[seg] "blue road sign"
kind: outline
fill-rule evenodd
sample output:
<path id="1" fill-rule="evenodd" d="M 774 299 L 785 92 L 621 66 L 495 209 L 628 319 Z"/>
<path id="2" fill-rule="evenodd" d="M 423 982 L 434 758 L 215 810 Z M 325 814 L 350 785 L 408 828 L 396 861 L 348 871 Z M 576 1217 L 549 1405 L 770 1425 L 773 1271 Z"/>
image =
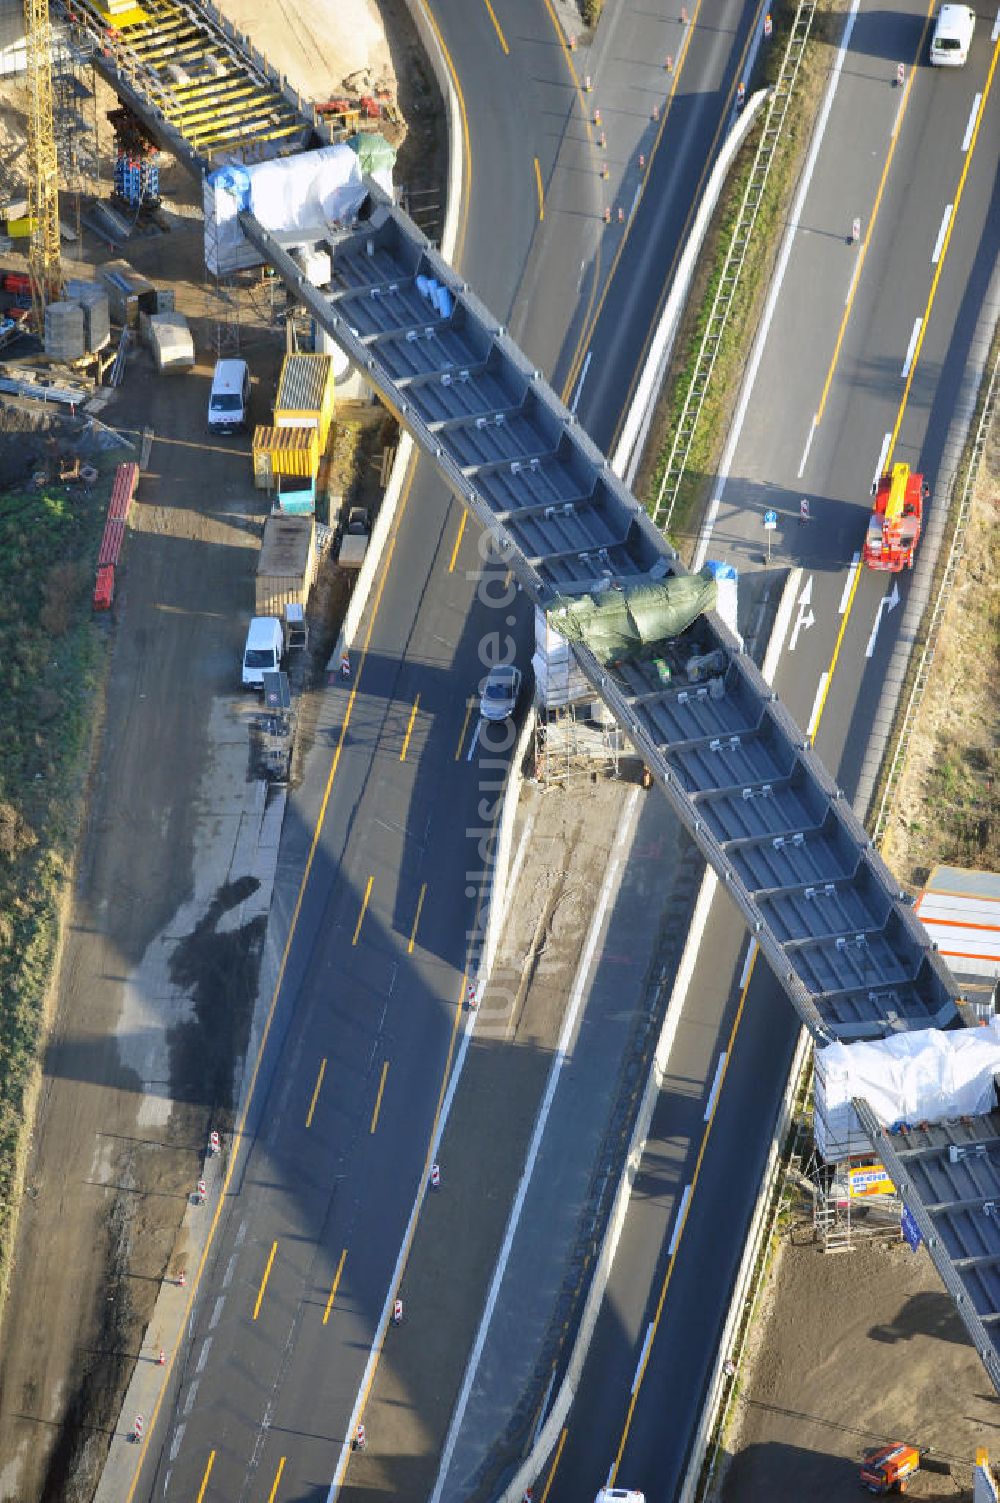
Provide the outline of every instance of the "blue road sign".
<path id="1" fill-rule="evenodd" d="M 777 524 L 777 513 L 773 509 L 769 509 L 764 512 L 764 516 L 763 520 L 765 529 L 772 530 L 776 528 Z"/>
<path id="2" fill-rule="evenodd" d="M 922 1234 L 911 1211 L 904 1205 L 901 1215 L 901 1233 L 913 1251 L 917 1250 L 922 1240 Z"/>

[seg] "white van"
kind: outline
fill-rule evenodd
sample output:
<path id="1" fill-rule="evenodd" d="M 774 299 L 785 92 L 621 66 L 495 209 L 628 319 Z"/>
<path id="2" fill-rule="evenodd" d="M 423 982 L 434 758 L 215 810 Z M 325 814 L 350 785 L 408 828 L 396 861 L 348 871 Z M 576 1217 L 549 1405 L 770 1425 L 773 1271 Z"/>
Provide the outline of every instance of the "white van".
<path id="1" fill-rule="evenodd" d="M 976 15 L 974 10 L 963 4 L 946 3 L 941 6 L 933 31 L 930 48 L 930 61 L 932 65 L 945 66 L 961 66 L 966 63 L 974 32 Z"/>
<path id="2" fill-rule="evenodd" d="M 208 408 L 208 426 L 210 433 L 231 434 L 243 430 L 248 426 L 250 398 L 250 377 L 247 363 L 240 359 L 222 359 L 217 362 L 213 376 Z"/>
<path id="3" fill-rule="evenodd" d="M 276 617 L 255 617 L 250 622 L 243 655 L 242 676 L 242 686 L 263 692 L 263 672 L 279 670 L 284 650 L 282 622 Z"/>

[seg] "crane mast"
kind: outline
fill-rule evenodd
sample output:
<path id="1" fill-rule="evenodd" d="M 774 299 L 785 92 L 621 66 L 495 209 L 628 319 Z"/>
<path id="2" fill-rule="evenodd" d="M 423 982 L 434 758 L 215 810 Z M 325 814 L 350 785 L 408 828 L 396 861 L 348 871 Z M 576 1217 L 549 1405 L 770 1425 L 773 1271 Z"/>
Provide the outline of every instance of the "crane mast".
<path id="1" fill-rule="evenodd" d="M 35 323 L 40 335 L 44 333 L 44 311 L 48 303 L 59 298 L 62 286 L 60 246 L 57 154 L 55 141 L 51 53 L 51 29 L 48 0 L 23 0 L 24 8 L 29 99 L 28 144 L 28 209 L 31 228 L 29 267 Z"/>

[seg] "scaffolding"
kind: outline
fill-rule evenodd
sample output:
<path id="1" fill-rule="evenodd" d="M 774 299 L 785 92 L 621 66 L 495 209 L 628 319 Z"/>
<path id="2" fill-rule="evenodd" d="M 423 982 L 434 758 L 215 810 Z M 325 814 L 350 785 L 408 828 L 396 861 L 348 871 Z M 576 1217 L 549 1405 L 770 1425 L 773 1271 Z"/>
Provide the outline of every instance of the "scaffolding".
<path id="1" fill-rule="evenodd" d="M 97 136 L 97 91 L 93 40 L 84 32 L 74 32 L 68 25 L 52 27 L 52 61 L 53 123 L 57 157 L 64 189 L 69 196 L 73 217 L 73 227 L 79 242 L 82 232 L 82 202 L 85 192 L 94 192 L 99 170 Z"/>
<path id="2" fill-rule="evenodd" d="M 900 1241 L 903 1203 L 895 1191 L 880 1193 L 859 1193 L 855 1182 L 858 1175 L 886 1174 L 882 1166 L 864 1163 L 825 1164 L 814 1159 L 807 1171 L 813 1186 L 813 1226 L 816 1239 L 825 1253 L 848 1252 L 861 1242 L 876 1240 Z"/>
<path id="3" fill-rule="evenodd" d="M 600 777 L 619 777 L 621 759 L 629 754 L 629 747 L 620 728 L 614 723 L 609 724 L 588 718 L 584 704 L 570 704 L 537 713 L 534 733 L 536 775 L 540 784 L 566 786 L 575 782 L 590 781 Z"/>

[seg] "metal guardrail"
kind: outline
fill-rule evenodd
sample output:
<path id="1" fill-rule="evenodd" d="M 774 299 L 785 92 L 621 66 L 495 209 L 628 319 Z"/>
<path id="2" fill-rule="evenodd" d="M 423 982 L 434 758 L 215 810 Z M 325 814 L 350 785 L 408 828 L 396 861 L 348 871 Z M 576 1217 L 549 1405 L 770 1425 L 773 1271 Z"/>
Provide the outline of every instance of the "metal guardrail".
<path id="1" fill-rule="evenodd" d="M 973 495 L 984 450 L 1000 394 L 1000 350 L 997 351 L 972 444 L 948 555 L 930 615 L 872 828 L 873 839 L 881 846 L 892 813 L 913 729 L 925 692 L 945 611 L 963 554 Z"/>
<path id="2" fill-rule="evenodd" d="M 656 525 L 667 531 L 686 469 L 696 431 L 774 157 L 782 131 L 815 12 L 815 0 L 800 0 L 786 47 L 779 76 L 770 97 L 756 153 L 719 280 L 665 468 L 651 512 Z"/>

